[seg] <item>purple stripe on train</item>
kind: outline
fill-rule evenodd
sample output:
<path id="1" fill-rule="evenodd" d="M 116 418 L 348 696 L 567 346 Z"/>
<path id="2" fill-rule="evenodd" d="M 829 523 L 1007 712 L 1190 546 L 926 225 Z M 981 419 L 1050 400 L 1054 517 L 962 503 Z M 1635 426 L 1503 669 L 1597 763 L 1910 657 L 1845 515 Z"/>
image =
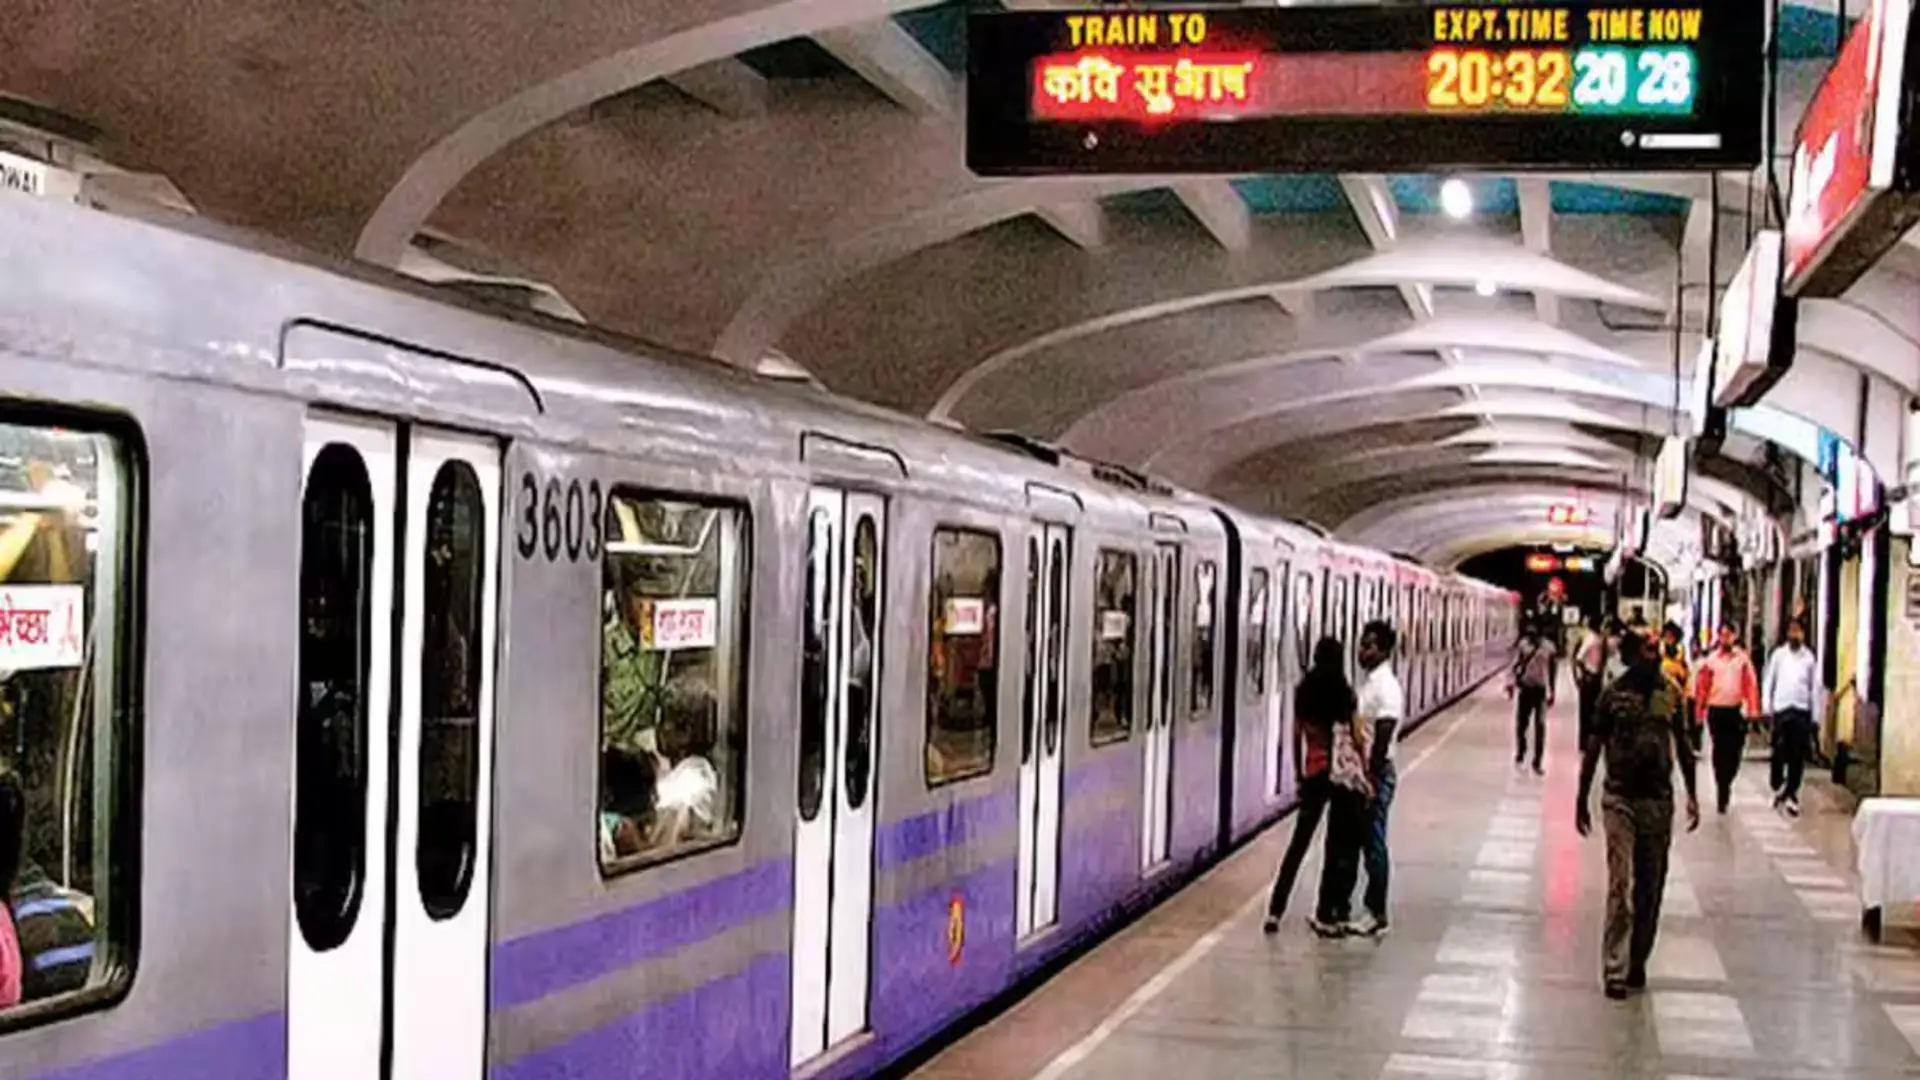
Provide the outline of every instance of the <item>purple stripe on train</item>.
<path id="1" fill-rule="evenodd" d="M 790 1076 L 786 1058 L 789 1024 L 786 1000 L 790 967 L 784 954 L 763 957 L 740 971 L 580 1036 L 491 1069 L 492 1080 L 582 1080 L 586 1078 L 720 1076 L 749 1080 Z"/>
<path id="2" fill-rule="evenodd" d="M 910 1047 L 1003 988 L 1012 974 L 1014 865 L 1003 858 L 967 876 L 875 912 L 875 1042 L 827 1071 L 820 1080 L 855 1074 Z M 581 1077 L 696 1074 L 786 1078 L 788 958 L 778 953 L 762 957 L 740 971 L 574 1039 L 491 1070 L 501 1080 L 577 1080 Z M 791 863 L 778 858 L 649 903 L 499 943 L 494 950 L 490 994 L 494 1010 L 524 1003 L 689 945 L 753 918 L 786 908 L 791 902 Z M 36 1080 L 284 1080 L 286 1063 L 285 1014 L 279 1011 L 198 1031 L 113 1057 L 36 1075 Z M 1069 930 L 1138 884 L 1131 846 L 1138 842 L 1135 814 L 1111 813 L 1075 829 L 1063 857 L 1062 923 Z M 1004 789 L 886 826 L 876 838 L 876 859 L 884 869 L 1014 825 L 1016 793 Z M 1139 756 L 1115 751 L 1067 773 L 1068 799 L 1136 778 Z M 966 937 L 961 965 L 949 964 L 946 928 L 950 901 L 957 894 L 966 905 Z M 1065 932 L 1019 963 L 1027 968 L 1076 940 Z M 1077 873 L 1096 869 L 1100 884 L 1071 885 Z"/>
<path id="3" fill-rule="evenodd" d="M 792 890 L 791 862 L 779 859 L 762 862 L 741 872 L 626 909 L 504 942 L 495 947 L 489 1000 L 494 1010 L 525 1003 L 703 940 L 730 927 L 788 907 Z"/>
<path id="4" fill-rule="evenodd" d="M 528 1002 L 671 952 L 750 920 L 789 908 L 792 894 L 792 862 L 784 858 L 765 861 L 694 888 L 579 922 L 523 936 L 495 945 L 490 992 L 491 1007 L 496 1010 Z M 1017 811 L 1015 793 L 1003 789 L 881 827 L 876 839 L 876 864 L 883 870 L 1013 826 Z M 1113 782 L 1119 766 L 1138 759 L 1115 753 L 1069 775 L 1068 790 Z"/>
<path id="5" fill-rule="evenodd" d="M 873 1039 L 820 1074 L 818 1080 L 834 1080 L 863 1074 L 927 1037 L 962 1012 L 986 1000 L 1005 984 L 1012 952 L 1013 878 L 1011 862 L 1002 862 L 902 903 L 876 911 L 874 929 Z M 740 971 L 575 1038 L 491 1069 L 492 1080 L 579 1080 L 602 1077 L 721 1076 L 743 1080 L 785 1080 L 791 1074 L 787 1058 L 790 1018 L 786 1000 L 790 970 L 785 955 L 766 955 Z M 951 962 L 948 936 L 949 906 L 954 895 L 963 898 L 966 934 L 959 965 Z"/>
<path id="6" fill-rule="evenodd" d="M 984 795 L 958 801 L 942 808 L 883 826 L 876 835 L 876 866 L 883 870 L 935 854 L 947 848 L 968 843 L 1015 826 L 1017 814 L 1017 789 L 1001 789 Z"/>
<path id="7" fill-rule="evenodd" d="M 286 1073 L 286 1014 L 278 1011 L 243 1020 L 220 1024 L 143 1049 L 36 1075 L 34 1080 L 208 1080 L 283 1080 Z"/>

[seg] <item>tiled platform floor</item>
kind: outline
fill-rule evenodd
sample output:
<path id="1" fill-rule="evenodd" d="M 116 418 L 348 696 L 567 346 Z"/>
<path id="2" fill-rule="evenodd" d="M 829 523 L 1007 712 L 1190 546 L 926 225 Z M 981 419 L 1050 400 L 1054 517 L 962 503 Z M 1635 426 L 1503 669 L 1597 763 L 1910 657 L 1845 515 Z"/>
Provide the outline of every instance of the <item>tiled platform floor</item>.
<path id="1" fill-rule="evenodd" d="M 1577 779 L 1571 692 L 1553 712 L 1547 777 L 1513 771 L 1510 703 L 1487 688 L 1429 724 L 1401 748 L 1402 778 L 1392 826 L 1394 864 L 1393 933 L 1383 940 L 1318 941 L 1303 925 L 1319 863 L 1310 859 L 1280 935 L 1260 934 L 1261 897 L 1293 824 L 1287 821 L 1000 1017 L 942 1053 L 916 1075 L 928 1080 L 1217 1080 L 1296 1076 L 1315 1080 L 1920 1077 L 1920 950 L 1865 941 L 1852 888 L 1846 814 L 1811 775 L 1803 818 L 1791 822 L 1769 808 L 1764 759 L 1746 761 L 1731 814 L 1716 816 L 1709 793 L 1700 832 L 1677 839 L 1664 921 L 1646 992 L 1622 1003 L 1603 998 L 1598 972 L 1605 871 L 1603 841 L 1578 837 L 1571 818 Z"/>

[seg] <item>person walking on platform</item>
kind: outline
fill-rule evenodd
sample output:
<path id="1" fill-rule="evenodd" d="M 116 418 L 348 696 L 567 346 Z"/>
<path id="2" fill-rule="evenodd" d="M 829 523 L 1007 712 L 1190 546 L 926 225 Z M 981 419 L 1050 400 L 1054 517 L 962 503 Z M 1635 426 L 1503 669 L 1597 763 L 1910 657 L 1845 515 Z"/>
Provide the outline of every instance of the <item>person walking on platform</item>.
<path id="1" fill-rule="evenodd" d="M 1659 643 L 1661 671 L 1676 684 L 1680 696 L 1681 706 L 1691 737 L 1696 757 L 1702 746 L 1701 731 L 1688 694 L 1691 679 L 1684 633 L 1677 624 L 1670 621 L 1664 625 Z"/>
<path id="2" fill-rule="evenodd" d="M 1604 986 L 1608 998 L 1619 999 L 1645 986 L 1647 961 L 1654 945 L 1666 880 L 1674 814 L 1672 776 L 1677 755 L 1687 795 L 1688 831 L 1698 829 L 1700 817 L 1695 774 L 1695 758 L 1676 691 L 1660 672 L 1657 651 L 1645 637 L 1630 633 L 1622 637 L 1622 653 L 1630 659 L 1627 673 L 1609 686 L 1597 707 L 1593 737 L 1583 750 L 1576 808 L 1576 828 L 1582 837 L 1591 835 L 1590 793 L 1598 765 L 1605 761 L 1606 776 L 1602 802 L 1608 866 L 1608 887 L 1603 945 Z"/>
<path id="3" fill-rule="evenodd" d="M 1763 706 L 1772 723 L 1772 751 L 1770 777 L 1775 809 L 1783 808 L 1791 817 L 1800 815 L 1798 798 L 1805 763 L 1810 753 L 1814 735 L 1813 719 L 1820 681 L 1819 666 L 1812 650 L 1806 647 L 1804 622 L 1797 618 L 1789 620 L 1785 646 L 1774 650 L 1766 665 Z"/>
<path id="4" fill-rule="evenodd" d="M 1578 698 L 1578 733 L 1579 745 L 1584 748 L 1590 736 L 1593 718 L 1598 701 L 1605 687 L 1604 672 L 1607 656 L 1607 641 L 1601 630 L 1601 617 L 1596 613 L 1586 616 L 1581 634 L 1576 645 L 1574 657 L 1574 676 Z"/>
<path id="5" fill-rule="evenodd" d="M 1603 669 L 1603 687 L 1609 686 L 1625 674 L 1627 669 L 1621 655 L 1621 639 L 1626 630 L 1625 625 L 1615 616 L 1610 616 L 1606 619 L 1604 632 L 1607 644 L 1605 665 Z"/>
<path id="6" fill-rule="evenodd" d="M 1522 767 L 1527 755 L 1529 721 L 1534 733 L 1532 764 L 1535 774 L 1544 774 L 1545 713 L 1554 703 L 1554 690 L 1557 674 L 1557 656 L 1551 641 L 1546 639 L 1538 622 L 1529 622 L 1516 649 L 1510 669 L 1507 690 L 1509 698 L 1517 694 L 1515 767 Z"/>
<path id="7" fill-rule="evenodd" d="M 1397 785 L 1397 736 L 1405 711 L 1405 695 L 1391 662 L 1397 643 L 1397 632 L 1383 620 L 1372 620 L 1365 625 L 1356 657 L 1365 674 L 1358 695 L 1357 728 L 1363 732 L 1363 743 L 1369 747 L 1369 774 L 1373 791 L 1363 838 L 1364 865 L 1367 879 L 1363 902 L 1367 915 L 1347 929 L 1358 936 L 1380 937 L 1389 929 L 1387 906 L 1391 868 L 1388 840 L 1390 810 Z"/>
<path id="8" fill-rule="evenodd" d="M 1711 736 L 1718 812 L 1723 815 L 1729 811 L 1733 786 L 1744 752 L 1747 718 L 1760 714 L 1757 676 L 1749 656 L 1738 644 L 1732 625 L 1723 624 L 1719 629 L 1717 648 L 1700 661 L 1696 676 L 1695 705 Z"/>
<path id="9" fill-rule="evenodd" d="M 1322 817 L 1331 809 L 1325 842 L 1318 904 L 1309 925 L 1322 936 L 1337 936 L 1348 918 L 1366 796 L 1362 757 L 1355 731 L 1356 697 L 1346 678 L 1344 648 L 1337 639 L 1325 637 L 1315 647 L 1312 666 L 1295 690 L 1294 705 L 1301 776 L 1294 830 L 1270 894 L 1264 933 L 1277 933 L 1303 861 Z"/>

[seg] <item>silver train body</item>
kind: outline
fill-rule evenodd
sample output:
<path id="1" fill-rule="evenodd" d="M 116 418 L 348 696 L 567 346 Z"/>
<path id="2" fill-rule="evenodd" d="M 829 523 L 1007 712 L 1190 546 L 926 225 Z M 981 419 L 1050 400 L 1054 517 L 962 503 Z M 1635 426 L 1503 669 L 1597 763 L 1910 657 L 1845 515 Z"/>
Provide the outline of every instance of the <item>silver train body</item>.
<path id="1" fill-rule="evenodd" d="M 450 302 L 412 284 L 160 225 L 0 197 L 0 433 L 93 440 L 87 494 L 84 598 L 61 578 L 0 581 L 16 599 L 88 619 L 84 649 L 45 661 L 74 691 L 64 780 L 34 836 L 70 853 L 83 833 L 92 870 L 50 872 L 92 927 L 82 986 L 0 1011 L 0 1077 L 166 1080 L 854 1076 L 892 1064 L 1033 972 L 1129 917 L 1288 809 L 1295 791 L 1290 693 L 1314 639 L 1382 617 L 1398 627 L 1411 712 L 1423 719 L 1498 668 L 1515 619 L 1511 594 L 1101 468 L 930 425 L 828 395 Z M 651 806 L 608 811 L 609 627 L 628 613 L 607 577 L 616 554 L 642 583 L 637 647 L 698 660 L 719 701 L 693 797 L 706 839 L 658 847 L 672 762 L 658 727 L 633 759 L 661 762 Z M 303 737 L 319 713 L 303 637 L 315 617 L 358 644 L 348 735 Z M 349 604 L 312 608 L 316 535 L 359 560 Z M 305 795 L 299 755 L 329 746 L 346 756 Z M 11 512 L 45 493 L 18 459 Z M 360 506 L 350 543 L 322 528 L 339 506 Z M 711 587 L 692 586 L 695 550 L 718 552 Z M 319 497 L 325 470 L 352 478 L 337 505 Z M 296 844 L 302 814 L 339 847 Z M 719 522 L 717 531 L 661 540 L 685 521 Z M 672 595 L 651 584 L 687 567 Z"/>

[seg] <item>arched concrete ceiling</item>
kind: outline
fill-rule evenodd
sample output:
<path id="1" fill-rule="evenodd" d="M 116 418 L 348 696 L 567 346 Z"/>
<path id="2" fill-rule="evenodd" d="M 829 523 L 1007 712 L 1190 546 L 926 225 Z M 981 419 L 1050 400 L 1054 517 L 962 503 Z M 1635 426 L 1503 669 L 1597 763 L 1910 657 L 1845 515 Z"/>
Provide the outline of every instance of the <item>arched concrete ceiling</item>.
<path id="1" fill-rule="evenodd" d="M 203 212 L 332 251 L 403 267 L 424 231 L 497 275 L 543 281 L 593 323 L 748 366 L 776 347 L 836 390 L 977 428 L 1015 428 L 1258 506 L 1343 521 L 1420 486 L 1450 507 L 1487 482 L 1540 494 L 1570 483 L 1608 490 L 1674 422 L 1674 355 L 1690 362 L 1698 343 L 1709 254 L 1723 282 L 1742 254 L 1756 177 L 1726 175 L 1717 216 L 1703 175 L 1471 177 L 1479 209 L 1465 222 L 1435 213 L 1436 176 L 978 179 L 961 165 L 962 5 L 905 0 L 629 0 L 476 0 L 456 5 L 272 4 L 259 0 L 209 0 L 189 6 L 31 0 L 0 22 L 0 87 L 102 127 L 101 154 L 170 177 Z M 1920 239 L 1911 237 L 1842 299 L 1807 304 L 1800 327 L 1803 364 L 1773 398 L 1783 409 L 1838 428 L 1857 371 L 1906 394 L 1920 388 Z M 1780 126 L 1791 131 L 1839 36 L 1832 0 L 1784 8 Z M 1526 532 L 1515 520 L 1470 513 L 1446 551 Z M 1869 458 L 1888 476 L 1887 449 L 1868 445 Z"/>

